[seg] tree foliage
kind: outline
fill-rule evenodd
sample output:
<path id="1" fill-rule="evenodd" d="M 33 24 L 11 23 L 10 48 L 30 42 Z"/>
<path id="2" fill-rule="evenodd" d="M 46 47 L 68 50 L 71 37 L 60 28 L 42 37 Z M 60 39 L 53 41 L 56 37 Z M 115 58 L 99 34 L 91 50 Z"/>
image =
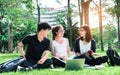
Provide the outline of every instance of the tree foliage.
<path id="1" fill-rule="evenodd" d="M 0 44 L 3 45 L 5 45 L 5 47 L 3 46 L 0 48 L 0 52 L 3 48 L 4 49 L 6 50 L 8 47 L 8 29 L 7 31 L 8 27 L 8 22 L 11 21 L 12 21 L 13 27 L 13 43 L 14 49 L 17 45 L 18 41 L 19 41 L 26 35 L 30 33 L 36 32 L 36 19 L 33 14 L 32 12 L 34 8 L 34 6 L 32 4 L 32 0 L 0 0 L 0 15 L 4 16 L 5 21 L 3 22 L 1 28 L 2 26 L 3 32 L 5 34 L 1 35 L 0 36 L 1 43 Z"/>
<path id="2" fill-rule="evenodd" d="M 115 42 L 114 42 L 116 38 L 117 34 L 116 35 L 117 31 L 114 25 L 110 24 L 106 24 L 108 25 L 104 25 L 103 28 L 103 34 L 104 46 L 107 47 L 109 46 L 107 45 L 113 45 L 114 47 Z M 99 32 L 99 28 L 92 28 L 91 31 L 93 35 L 93 38 L 96 40 L 97 44 L 97 48 L 100 48 L 100 42 L 99 38 L 100 40 L 99 34 L 100 36 Z"/>

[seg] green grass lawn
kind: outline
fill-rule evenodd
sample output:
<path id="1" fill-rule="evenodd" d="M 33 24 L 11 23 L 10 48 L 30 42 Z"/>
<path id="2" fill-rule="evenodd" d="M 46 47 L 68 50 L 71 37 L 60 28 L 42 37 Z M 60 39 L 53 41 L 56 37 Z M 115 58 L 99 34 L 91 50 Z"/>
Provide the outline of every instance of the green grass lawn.
<path id="1" fill-rule="evenodd" d="M 49 69 L 45 69 L 35 70 L 23 72 L 17 72 L 19 71 L 15 72 L 11 72 L 5 73 L 0 74 L 1 75 L 120 75 L 120 67 L 119 66 L 111 67 L 106 64 L 108 63 L 103 64 L 105 65 L 105 68 L 100 70 L 96 70 L 87 68 L 81 69 L 83 70 L 73 71 L 67 71 L 63 68 Z M 20 56 L 20 54 L 18 53 L 14 53 L 12 54 L 0 54 L 0 63 L 1 63 L 8 60 L 13 59 Z M 104 52 L 102 52 L 98 50 L 97 53 L 102 54 L 100 55 L 104 55 L 105 54 L 105 50 Z"/>

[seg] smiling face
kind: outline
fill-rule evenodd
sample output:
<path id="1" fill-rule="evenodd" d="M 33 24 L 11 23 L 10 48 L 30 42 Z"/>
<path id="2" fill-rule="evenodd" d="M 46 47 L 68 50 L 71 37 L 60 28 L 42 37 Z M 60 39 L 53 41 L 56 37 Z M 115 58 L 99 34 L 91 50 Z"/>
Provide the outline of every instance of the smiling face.
<path id="1" fill-rule="evenodd" d="M 84 37 L 85 38 L 87 32 L 83 29 L 85 28 L 80 28 L 79 33 L 80 37 Z"/>
<path id="2" fill-rule="evenodd" d="M 58 31 L 57 33 L 56 31 L 56 36 L 61 37 L 65 36 L 64 35 L 64 30 L 62 26 L 61 26 Z"/>
<path id="3" fill-rule="evenodd" d="M 53 39 L 54 41 L 56 37 L 63 37 L 64 35 L 64 29 L 62 25 L 56 25 L 56 26 L 52 28 L 52 31 Z"/>
<path id="4" fill-rule="evenodd" d="M 85 40 L 86 42 L 90 42 L 88 41 L 92 40 L 92 35 L 91 34 L 90 27 L 87 25 L 83 25 L 85 26 L 81 26 L 79 32 L 80 38 L 81 40 Z"/>

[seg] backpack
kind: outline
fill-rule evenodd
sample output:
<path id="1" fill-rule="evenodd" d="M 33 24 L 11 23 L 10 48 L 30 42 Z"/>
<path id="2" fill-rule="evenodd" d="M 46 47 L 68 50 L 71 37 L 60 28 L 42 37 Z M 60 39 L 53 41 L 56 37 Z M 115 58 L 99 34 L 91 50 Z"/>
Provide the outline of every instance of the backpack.
<path id="1" fill-rule="evenodd" d="M 4 72 L 15 71 L 16 71 L 18 65 L 20 65 L 24 60 L 24 58 L 22 57 L 20 57 L 13 60 L 10 60 L 0 64 L 0 73 Z"/>
<path id="2" fill-rule="evenodd" d="M 107 53 L 106 53 L 109 59 L 108 64 L 110 66 L 120 65 L 120 57 L 118 53 L 114 50 L 112 48 L 108 48 Z"/>

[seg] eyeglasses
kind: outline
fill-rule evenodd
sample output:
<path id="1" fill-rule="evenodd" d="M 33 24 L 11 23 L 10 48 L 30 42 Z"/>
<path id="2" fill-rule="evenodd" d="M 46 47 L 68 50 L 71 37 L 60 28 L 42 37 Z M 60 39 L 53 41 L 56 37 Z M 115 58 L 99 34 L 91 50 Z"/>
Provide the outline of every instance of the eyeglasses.
<path id="1" fill-rule="evenodd" d="M 59 32 L 65 32 L 65 30 L 59 30 Z"/>
<path id="2" fill-rule="evenodd" d="M 86 30 L 83 29 L 78 29 L 78 32 L 82 32 Z"/>

